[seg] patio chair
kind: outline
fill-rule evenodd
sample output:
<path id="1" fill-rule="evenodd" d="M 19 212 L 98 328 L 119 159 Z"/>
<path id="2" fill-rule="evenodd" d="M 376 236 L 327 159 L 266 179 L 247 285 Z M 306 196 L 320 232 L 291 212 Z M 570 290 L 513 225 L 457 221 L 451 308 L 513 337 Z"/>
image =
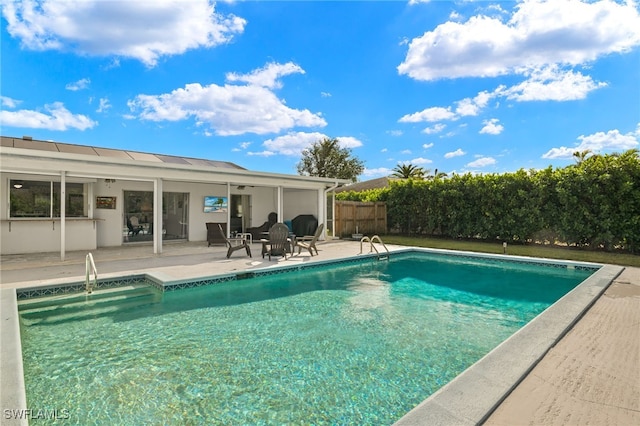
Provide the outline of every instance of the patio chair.
<path id="1" fill-rule="evenodd" d="M 291 241 L 289 238 L 289 228 L 283 223 L 275 223 L 269 230 L 269 240 L 262 239 L 262 257 L 264 258 L 265 254 L 269 255 L 269 260 L 271 260 L 271 256 L 284 256 L 286 261 L 286 257 L 287 251 L 290 251 Z"/>
<path id="2" fill-rule="evenodd" d="M 310 253 L 313 257 L 313 250 L 315 250 L 317 256 L 318 252 L 316 245 L 317 240 L 321 236 L 323 231 L 324 225 L 325 224 L 321 223 L 316 230 L 315 234 L 312 236 L 304 236 L 296 238 L 296 244 L 298 248 L 298 254 L 302 253 L 301 252 L 302 248 L 306 248 Z"/>
<path id="3" fill-rule="evenodd" d="M 240 250 L 244 248 L 248 256 L 252 258 L 250 247 L 246 239 L 238 239 L 238 244 L 233 244 L 226 236 L 222 226 L 218 223 L 219 230 L 228 248 L 227 255 L 226 254 L 227 260 L 231 255 L 235 251 Z"/>
<path id="4" fill-rule="evenodd" d="M 139 224 L 139 219 L 135 216 L 130 216 L 127 221 L 127 226 L 129 230 L 129 235 L 137 235 L 142 231 L 143 227 Z"/>

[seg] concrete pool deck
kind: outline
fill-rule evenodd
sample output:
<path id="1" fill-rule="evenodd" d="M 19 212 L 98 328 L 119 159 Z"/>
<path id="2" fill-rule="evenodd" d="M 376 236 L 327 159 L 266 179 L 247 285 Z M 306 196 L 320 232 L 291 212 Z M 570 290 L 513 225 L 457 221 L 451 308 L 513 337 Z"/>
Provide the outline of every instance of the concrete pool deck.
<path id="1" fill-rule="evenodd" d="M 487 418 L 487 408 L 471 406 L 474 402 L 453 392 L 436 392 L 435 404 L 416 408 L 399 422 L 403 424 L 473 424 L 484 422 L 494 425 L 533 424 L 640 424 L 640 268 L 627 268 L 619 275 L 620 268 L 612 268 L 606 284 L 599 283 L 603 291 L 590 296 L 596 303 L 582 308 L 579 320 L 574 317 L 567 333 L 559 332 L 560 342 L 544 342 L 552 347 L 538 348 L 542 354 L 540 362 L 530 368 L 509 384 L 500 384 L 514 389 Z M 260 257 L 260 244 L 253 243 L 251 259 L 236 251 L 229 260 L 225 258 L 226 250 L 223 246 L 206 247 L 204 243 L 174 243 L 165 245 L 161 255 L 153 255 L 151 246 L 145 245 L 98 249 L 93 252 L 100 279 L 119 276 L 149 273 L 167 280 L 185 280 L 275 266 L 293 266 L 312 262 L 332 260 L 359 255 L 361 243 L 341 240 L 319 243 L 319 256 L 311 256 L 305 251 L 286 260 L 269 261 Z M 86 252 L 68 252 L 63 263 L 58 253 L 2 256 L 0 260 L 0 288 L 4 294 L 15 289 L 84 281 Z M 21 407 L 6 405 L 17 401 L 6 396 L 13 391 L 4 369 L 0 378 L 2 382 L 2 424 L 20 424 L 6 418 L 4 410 Z M 477 393 L 490 394 L 482 386 L 491 384 L 476 375 L 474 381 L 473 370 L 461 384 Z M 442 412 L 439 400 L 443 394 L 450 400 L 458 400 L 458 412 Z M 12 349 L 5 339 L 7 308 L 2 304 L 2 356 Z M 535 332 L 528 336 L 523 332 L 519 338 L 530 341 Z M 510 357 L 527 358 L 522 354 L 511 352 Z M 407 247 L 389 246 L 393 252 Z M 548 323 L 540 322 L 539 328 L 550 328 Z M 364 252 L 369 254 L 369 247 L 364 245 Z M 503 371 L 494 371 L 499 377 Z"/>

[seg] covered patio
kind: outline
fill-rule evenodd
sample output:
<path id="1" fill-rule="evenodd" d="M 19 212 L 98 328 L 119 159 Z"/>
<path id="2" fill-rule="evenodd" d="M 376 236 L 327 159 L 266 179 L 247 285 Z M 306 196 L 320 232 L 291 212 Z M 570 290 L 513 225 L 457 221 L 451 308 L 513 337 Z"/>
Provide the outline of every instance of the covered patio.
<path id="1" fill-rule="evenodd" d="M 261 226 L 271 212 L 276 213 L 280 223 L 302 215 L 312 215 L 332 233 L 334 219 L 329 216 L 332 190 L 348 182 L 344 180 L 251 171 L 229 162 L 94 147 L 3 136 L 0 151 L 0 185 L 3 192 L 11 195 L 0 200 L 0 235 L 2 239 L 1 254 L 14 254 L 58 251 L 60 260 L 64 261 L 68 252 L 120 246 L 146 242 L 147 249 L 155 254 L 163 253 L 164 243 L 171 240 L 207 242 L 206 222 L 221 223 L 228 237 L 232 232 L 245 232 L 247 228 Z"/>

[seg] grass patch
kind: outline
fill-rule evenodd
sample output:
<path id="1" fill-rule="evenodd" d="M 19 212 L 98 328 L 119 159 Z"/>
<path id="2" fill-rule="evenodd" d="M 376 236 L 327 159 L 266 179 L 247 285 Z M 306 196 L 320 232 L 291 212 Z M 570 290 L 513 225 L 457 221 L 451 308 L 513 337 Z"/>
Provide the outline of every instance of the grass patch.
<path id="1" fill-rule="evenodd" d="M 587 250 L 570 247 L 551 246 L 536 244 L 525 245 L 509 244 L 507 248 L 507 254 L 512 255 L 580 261 L 636 267 L 640 267 L 640 256 L 626 253 L 619 253 Z M 493 242 L 443 239 L 423 237 L 413 237 L 390 235 L 384 235 L 384 243 L 389 244 L 455 250 L 488 253 L 503 254 L 503 247 L 501 242 Z"/>

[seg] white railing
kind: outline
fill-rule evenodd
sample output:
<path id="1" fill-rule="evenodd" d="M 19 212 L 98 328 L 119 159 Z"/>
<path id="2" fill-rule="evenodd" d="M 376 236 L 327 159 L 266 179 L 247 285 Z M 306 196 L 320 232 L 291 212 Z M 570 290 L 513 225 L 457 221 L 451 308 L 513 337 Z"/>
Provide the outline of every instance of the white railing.
<path id="1" fill-rule="evenodd" d="M 370 246 L 370 253 L 374 252 L 375 250 L 376 254 L 380 255 L 380 254 L 377 248 L 374 244 L 376 241 L 381 244 L 384 248 L 386 252 L 386 257 L 388 260 L 389 251 L 385 244 L 384 243 L 378 235 L 374 235 L 374 236 L 370 238 L 367 236 L 362 237 L 360 241 L 360 254 L 364 253 L 363 252 L 363 243 L 365 242 L 369 242 Z M 379 256 L 380 260 L 381 256 Z"/>
<path id="2" fill-rule="evenodd" d="M 88 294 L 92 293 L 94 287 L 97 287 L 98 274 L 92 254 L 88 253 L 86 257 L 86 263 L 85 261 L 86 271 L 86 278 L 85 280 L 86 290 Z M 91 282 L 90 276 L 93 272 L 93 286 Z"/>

